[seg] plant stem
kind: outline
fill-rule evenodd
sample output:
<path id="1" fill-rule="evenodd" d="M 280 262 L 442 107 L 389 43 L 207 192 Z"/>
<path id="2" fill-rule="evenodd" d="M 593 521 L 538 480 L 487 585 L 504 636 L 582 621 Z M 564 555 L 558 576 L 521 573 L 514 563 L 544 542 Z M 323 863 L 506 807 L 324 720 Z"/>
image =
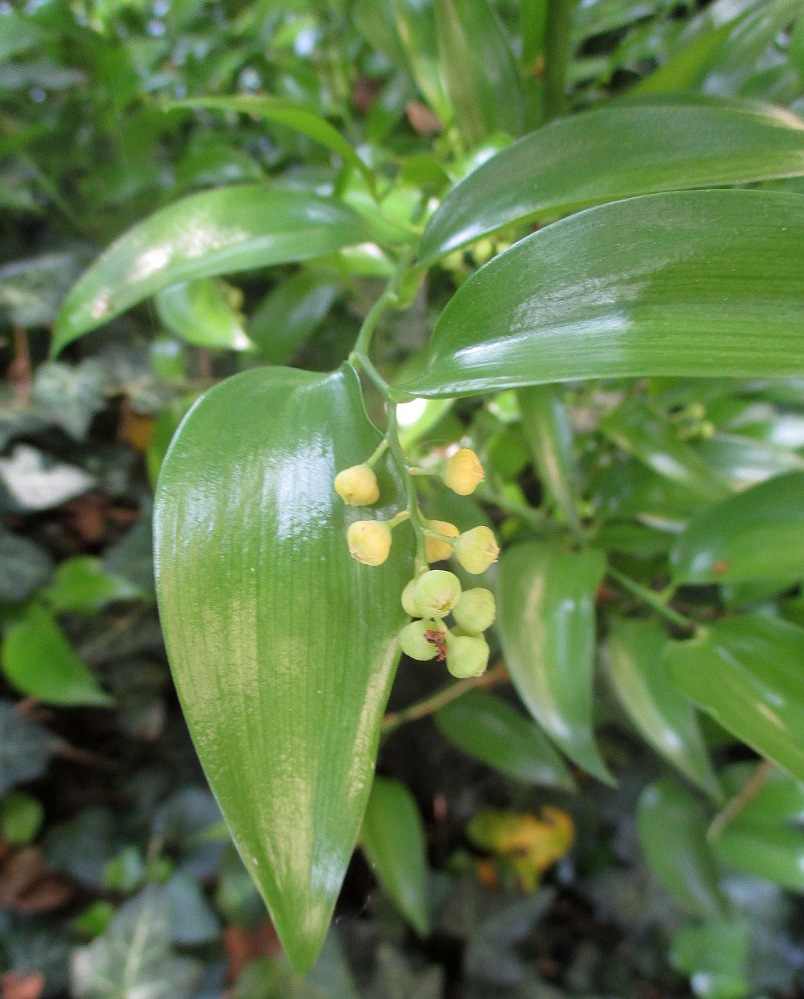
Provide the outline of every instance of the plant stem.
<path id="1" fill-rule="evenodd" d="M 544 80 L 544 111 L 545 121 L 549 121 L 566 113 L 568 105 L 566 91 L 566 82 L 570 51 L 570 40 L 573 8 L 576 0 L 548 0 L 546 8 L 545 55 Z"/>
<path id="2" fill-rule="evenodd" d="M 664 603 L 660 595 L 654 591 L 636 582 L 613 567 L 609 565 L 606 570 L 607 574 L 618 583 L 621 587 L 629 592 L 642 602 L 650 606 L 670 623 L 683 630 L 694 633 L 698 627 L 695 622 L 675 610 Z"/>
<path id="3" fill-rule="evenodd" d="M 473 689 L 487 689 L 499 683 L 507 682 L 508 672 L 503 662 L 499 662 L 494 667 L 478 677 L 474 677 L 451 684 L 432 695 L 397 712 L 386 714 L 382 722 L 381 729 L 382 735 L 386 736 L 404 724 L 418 720 L 431 714 Z"/>
<path id="4" fill-rule="evenodd" d="M 736 795 L 728 801 L 724 807 L 715 817 L 707 830 L 707 840 L 711 842 L 717 839 L 727 824 L 731 822 L 739 813 L 760 791 L 768 779 L 773 769 L 773 764 L 771 760 L 763 759 L 740 788 Z"/>

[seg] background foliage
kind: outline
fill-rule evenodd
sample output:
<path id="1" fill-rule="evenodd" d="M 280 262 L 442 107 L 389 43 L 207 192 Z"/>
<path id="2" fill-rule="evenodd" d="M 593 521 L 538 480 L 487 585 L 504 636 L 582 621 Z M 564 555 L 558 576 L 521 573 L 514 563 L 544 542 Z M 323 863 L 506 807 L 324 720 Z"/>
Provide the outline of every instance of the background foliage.
<path id="1" fill-rule="evenodd" d="M 518 390 L 529 352 L 494 355 L 498 393 L 469 398 L 479 374 L 453 361 L 506 307 L 481 312 L 487 281 L 509 266 L 512 289 L 525 272 L 576 257 L 585 219 L 577 209 L 631 195 L 752 182 L 703 205 L 698 194 L 656 194 L 648 213 L 604 205 L 595 217 L 597 243 L 612 247 L 603 280 L 634 277 L 649 255 L 666 286 L 652 364 L 669 355 L 681 316 L 667 268 L 649 244 L 657 213 L 683 210 L 691 227 L 713 210 L 706 261 L 723 257 L 734 343 L 759 259 L 771 265 L 768 322 L 800 322 L 801 129 L 804 20 L 799 0 L 582 2 L 564 24 L 539 2 L 171 2 L 33 0 L 0 6 L 1 359 L 7 375 L 0 399 L 0 621 L 0 997 L 104 999 L 435 996 L 502 997 L 798 996 L 804 986 L 804 950 L 794 933 L 802 886 L 802 712 L 804 403 L 799 340 L 769 337 L 748 378 L 683 379 L 679 369 L 589 368 L 590 380 Z M 266 363 L 326 371 L 342 363 L 405 247 L 441 199 L 418 256 L 433 265 L 425 284 L 412 280 L 375 341 L 376 365 L 391 379 L 432 400 L 405 411 L 404 445 L 422 463 L 450 441 L 469 439 L 488 470 L 480 501 L 457 502 L 433 485 L 427 511 L 465 527 L 492 522 L 507 546 L 495 581 L 502 598 L 498 643 L 518 695 L 494 668 L 473 691 L 450 701 L 429 665 L 404 663 L 397 678 L 366 822 L 321 960 L 304 981 L 291 972 L 206 787 L 172 690 L 155 606 L 150 528 L 153 488 L 171 435 L 198 394 L 225 376 Z M 253 233 L 232 259 L 174 269 L 162 285 L 114 268 L 77 280 L 100 251 L 147 217 L 144 246 L 187 231 L 199 204 L 218 222 Z M 534 639 L 520 611 L 529 585 L 542 579 L 545 616 L 569 599 L 578 607 L 574 647 L 547 651 L 574 664 L 567 684 L 532 690 L 523 664 Z M 546 338 L 539 356 L 549 382 L 565 378 L 566 355 Z M 554 324 L 590 323 L 580 288 Z M 271 227 L 289 239 L 273 258 L 258 241 Z M 583 533 L 590 547 L 569 553 L 555 539 Z M 760 716 L 763 701 L 779 709 L 781 736 Z M 707 375 L 746 374 L 714 355 Z M 529 166 L 539 180 L 536 196 L 515 183 Z M 568 65 L 543 57 L 566 37 Z M 518 248 L 472 279 L 481 265 L 519 239 Z M 665 672 L 656 668 L 656 649 L 668 642 Z M 750 227 L 735 204 L 757 205 Z M 532 228 L 571 215 L 543 235 Z M 710 626 L 690 643 L 691 623 Z M 789 247 L 774 237 L 789 222 Z"/>

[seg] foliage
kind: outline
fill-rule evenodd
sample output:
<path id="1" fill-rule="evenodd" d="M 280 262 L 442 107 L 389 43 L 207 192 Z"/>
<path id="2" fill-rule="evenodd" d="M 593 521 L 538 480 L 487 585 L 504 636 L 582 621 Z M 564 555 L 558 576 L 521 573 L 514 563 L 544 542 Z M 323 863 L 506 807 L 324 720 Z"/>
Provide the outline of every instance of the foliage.
<path id="1" fill-rule="evenodd" d="M 31 2 L 0 6 L 3 389 L 0 398 L 0 998 L 424 997 L 791 996 L 804 987 L 804 951 L 794 937 L 804 854 L 803 338 L 804 6 L 800 0 L 592 0 L 260 0 Z M 336 474 L 357 467 L 369 507 L 332 488 Z M 355 541 L 350 559 L 346 531 L 364 520 L 382 539 L 370 552 Z M 486 596 L 454 606 L 473 587 Z"/>

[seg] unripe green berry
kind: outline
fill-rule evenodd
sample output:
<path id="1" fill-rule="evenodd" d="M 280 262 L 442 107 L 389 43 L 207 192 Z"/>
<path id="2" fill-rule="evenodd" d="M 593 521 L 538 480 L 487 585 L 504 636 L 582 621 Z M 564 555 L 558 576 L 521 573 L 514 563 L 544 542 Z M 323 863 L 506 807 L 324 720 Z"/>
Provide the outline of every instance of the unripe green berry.
<path id="1" fill-rule="evenodd" d="M 442 618 L 451 612 L 461 593 L 461 587 L 459 579 L 453 573 L 443 570 L 430 570 L 419 577 L 416 581 L 413 593 L 414 602 L 418 607 L 422 616 L 429 618 Z"/>
<path id="2" fill-rule="evenodd" d="M 482 637 L 472 636 L 460 636 L 447 639 L 447 668 L 451 675 L 459 679 L 464 679 L 480 675 L 487 669 L 490 651 L 489 646 Z"/>
<path id="3" fill-rule="evenodd" d="M 439 653 L 438 644 L 428 639 L 427 635 L 433 635 L 433 622 L 420 620 L 412 622 L 403 628 L 399 634 L 400 647 L 405 654 L 411 658 L 420 661 L 429 661 L 435 658 Z"/>
<path id="4" fill-rule="evenodd" d="M 401 599 L 402 607 L 409 616 L 414 617 L 421 617 L 422 613 L 415 601 L 414 594 L 415 587 L 417 582 L 416 577 L 408 582 L 402 593 Z"/>
<path id="5" fill-rule="evenodd" d="M 343 470 L 336 475 L 334 482 L 334 489 L 347 505 L 356 506 L 369 505 L 375 503 L 379 497 L 379 489 L 375 473 L 367 464 L 352 466 Z"/>
<path id="6" fill-rule="evenodd" d="M 351 557 L 362 563 L 373 566 L 377 566 L 385 562 L 389 555 L 392 539 L 391 531 L 386 524 L 380 521 L 369 520 L 355 522 L 348 527 L 347 534 L 347 541 Z"/>
<path id="7" fill-rule="evenodd" d="M 496 562 L 499 554 L 499 547 L 492 531 L 484 526 L 480 526 L 463 533 L 456 541 L 454 547 L 454 554 L 463 568 L 473 574 L 478 574 L 483 572 Z"/>
<path id="8" fill-rule="evenodd" d="M 453 610 L 454 619 L 459 628 L 468 635 L 479 635 L 492 625 L 496 617 L 496 606 L 494 596 L 490 590 L 483 588 L 474 588 L 462 592 Z"/>

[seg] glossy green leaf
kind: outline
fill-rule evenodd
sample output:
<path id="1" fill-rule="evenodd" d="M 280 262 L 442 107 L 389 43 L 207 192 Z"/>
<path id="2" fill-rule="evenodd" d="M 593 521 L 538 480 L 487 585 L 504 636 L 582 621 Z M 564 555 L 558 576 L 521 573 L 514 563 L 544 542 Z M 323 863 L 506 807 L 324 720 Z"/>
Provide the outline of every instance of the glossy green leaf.
<path id="1" fill-rule="evenodd" d="M 424 829 L 415 800 L 409 790 L 397 781 L 375 776 L 363 823 L 360 843 L 380 882 L 403 914 L 421 936 L 429 933 L 430 923 L 427 884 L 427 868 Z"/>
<path id="2" fill-rule="evenodd" d="M 593 676 L 595 633 L 595 596 L 605 568 L 604 556 L 596 551 L 568 552 L 554 544 L 533 541 L 518 544 L 505 551 L 500 560 L 498 591 L 498 625 L 507 667 L 518 693 L 530 711 L 560 748 L 575 762 L 603 781 L 611 782 L 612 778 L 596 747 L 593 726 Z"/>
<path id="3" fill-rule="evenodd" d="M 443 74 L 447 92 L 455 109 L 457 125 L 468 146 L 475 146 L 491 132 L 502 131 L 516 137 L 523 129 L 524 105 L 518 70 L 508 43 L 487 0 L 435 0 L 436 27 Z"/>
<path id="4" fill-rule="evenodd" d="M 210 278 L 202 278 L 193 281 L 176 284 L 157 292 L 154 302 L 159 319 L 175 335 L 196 346 L 217 349 L 246 350 L 252 345 L 243 327 L 242 318 L 229 300 L 220 282 Z"/>
<path id="5" fill-rule="evenodd" d="M 564 761 L 534 723 L 501 699 L 480 691 L 470 691 L 437 711 L 433 718 L 441 734 L 460 750 L 489 766 L 519 780 L 538 785 L 554 786 L 569 790 L 574 789 L 575 783 Z"/>
<path id="6" fill-rule="evenodd" d="M 300 191 L 248 184 L 207 191 L 189 196 L 155 213 L 126 232 L 103 253 L 71 289 L 61 308 L 55 326 L 53 351 L 58 351 L 74 339 L 107 322 L 140 301 L 166 287 L 194 279 L 306 259 L 371 239 L 370 227 L 352 210 L 339 202 Z"/>
<path id="7" fill-rule="evenodd" d="M 781 886 L 795 891 L 804 892 L 804 829 L 748 819 L 739 814 L 735 819 L 727 824 L 713 842 L 713 849 L 721 861 L 744 872 L 775 882 Z"/>
<path id="8" fill-rule="evenodd" d="M 804 472 L 790 472 L 770 479 L 714 505 L 705 507 L 694 516 L 672 550 L 670 560 L 673 579 L 678 583 L 697 583 L 735 582 L 793 577 L 804 567 Z"/>
<path id="9" fill-rule="evenodd" d="M 9 682 L 23 694 L 51 704 L 67 706 L 83 705 L 92 706 L 109 706 L 114 703 L 112 698 L 102 690 L 91 671 L 76 653 L 52 615 L 42 607 L 32 606 L 23 619 L 8 629 L 0 653 L 3 671 Z"/>
<path id="10" fill-rule="evenodd" d="M 800 120 L 781 110 L 738 102 L 705 104 L 657 102 L 653 105 L 610 106 L 552 122 L 497 153 L 456 185 L 430 220 L 422 239 L 420 258 L 426 263 L 511 223 L 564 214 L 597 203 L 656 192 L 728 184 L 804 174 L 804 132 Z"/>
<path id="11" fill-rule="evenodd" d="M 609 635 L 606 645 L 607 677 L 628 715 L 647 742 L 686 776 L 709 794 L 719 797 L 719 788 L 694 711 L 688 701 L 677 692 L 661 656 L 668 637 L 660 625 L 653 621 L 625 621 L 618 621 Z"/>
<path id="12" fill-rule="evenodd" d="M 756 791 L 752 785 L 752 792 L 742 804 L 739 813 L 740 819 L 763 822 L 793 822 L 804 823 L 804 782 L 796 780 L 779 768 L 772 768 L 769 773 L 762 779 Z M 731 797 L 738 795 L 749 781 L 754 786 L 758 775 L 757 769 L 761 764 L 750 762 L 744 762 L 729 765 L 720 773 L 725 793 Z"/>
<path id="13" fill-rule="evenodd" d="M 302 271 L 288 279 L 280 282 L 270 291 L 257 308 L 248 323 L 248 335 L 257 346 L 261 358 L 271 364 L 285 364 L 290 360 L 298 348 L 313 334 L 332 306 L 337 293 L 337 287 L 312 273 Z"/>
<path id="14" fill-rule="evenodd" d="M 403 393 L 434 397 L 590 377 L 662 375 L 787 375 L 804 370 L 804 339 L 799 328 L 804 301 L 804 272 L 799 265 L 804 248 L 804 197 L 787 193 L 745 190 L 680 192 L 639 197 L 590 209 L 553 224 L 519 242 L 473 274 L 449 301 L 434 329 L 423 373 L 399 387 Z"/>
<path id="15" fill-rule="evenodd" d="M 517 397 L 524 433 L 534 460 L 537 473 L 549 491 L 566 521 L 577 535 L 581 531 L 578 510 L 577 475 L 572 450 L 572 433 L 566 408 L 553 385 L 540 385 L 521 390 Z"/>
<path id="16" fill-rule="evenodd" d="M 395 16 L 397 32 L 402 45 L 410 72 L 420 91 L 436 114 L 446 123 L 452 116 L 452 110 L 444 88 L 439 53 L 434 4 L 431 0 L 392 0 Z M 379 6 L 385 6 L 389 0 L 384 0 Z"/>
<path id="17" fill-rule="evenodd" d="M 671 781 L 665 780 L 649 785 L 642 794 L 637 808 L 636 819 L 639 841 L 651 870 L 669 893 L 690 911 L 705 919 L 713 919 L 725 914 L 725 902 L 720 891 L 716 864 L 706 839 L 709 817 L 701 801 L 690 792 Z"/>
<path id="18" fill-rule="evenodd" d="M 246 114 L 253 118 L 261 118 L 290 128 L 314 140 L 337 154 L 343 161 L 361 172 L 370 186 L 375 182 L 370 169 L 353 148 L 343 137 L 338 130 L 325 119 L 304 105 L 267 95 L 240 94 L 231 96 L 192 98 L 167 104 L 166 110 L 189 107 L 199 107 Z"/>
<path id="19" fill-rule="evenodd" d="M 804 674 L 800 668 L 804 657 L 804 630 L 783 620 L 756 615 L 744 615 L 720 620 L 694 639 L 668 644 L 667 659 L 675 684 L 682 693 L 712 716 L 724 728 L 800 780 L 804 779 Z"/>
<path id="20" fill-rule="evenodd" d="M 750 924 L 743 917 L 711 920 L 701 924 L 683 926 L 673 940 L 670 956 L 673 965 L 680 971 L 690 975 L 695 995 L 701 999 L 742 999 L 750 993 L 750 987 L 746 976 L 749 951 Z"/>
<path id="21" fill-rule="evenodd" d="M 709 467 L 712 475 L 725 483 L 735 491 L 755 485 L 773 476 L 798 469 L 804 472 L 804 458 L 788 448 L 738 435 L 718 433 L 701 442 L 697 450 L 702 461 Z"/>
<path id="22" fill-rule="evenodd" d="M 187 415 L 166 457 L 159 480 L 155 516 L 155 548 L 160 612 L 176 686 L 202 763 L 246 865 L 266 901 L 283 944 L 297 969 L 309 969 L 321 946 L 368 800 L 381 719 L 398 656 L 396 636 L 405 619 L 398 597 L 412 573 L 412 541 L 408 524 L 396 528 L 391 558 L 377 568 L 350 559 L 344 534 L 349 523 L 367 516 L 389 519 L 403 499 L 389 462 L 380 463 L 381 506 L 366 511 L 345 507 L 331 487 L 336 471 L 367 459 L 381 438 L 365 416 L 357 376 L 349 366 L 329 376 L 276 367 L 247 371 L 211 390 Z"/>

